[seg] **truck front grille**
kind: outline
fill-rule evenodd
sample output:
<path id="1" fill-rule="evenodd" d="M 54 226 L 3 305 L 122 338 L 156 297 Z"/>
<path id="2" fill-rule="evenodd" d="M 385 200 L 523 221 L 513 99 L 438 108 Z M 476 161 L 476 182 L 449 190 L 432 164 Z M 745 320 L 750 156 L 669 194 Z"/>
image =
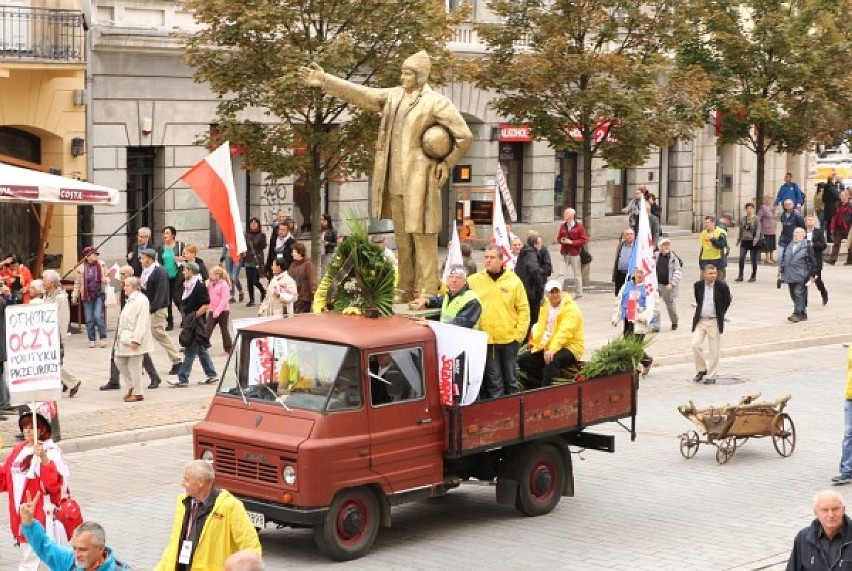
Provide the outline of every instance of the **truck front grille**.
<path id="1" fill-rule="evenodd" d="M 235 449 L 220 446 L 216 446 L 214 464 L 215 470 L 219 473 L 242 478 L 276 484 L 279 482 L 278 473 L 276 466 L 243 458 L 238 458 Z"/>

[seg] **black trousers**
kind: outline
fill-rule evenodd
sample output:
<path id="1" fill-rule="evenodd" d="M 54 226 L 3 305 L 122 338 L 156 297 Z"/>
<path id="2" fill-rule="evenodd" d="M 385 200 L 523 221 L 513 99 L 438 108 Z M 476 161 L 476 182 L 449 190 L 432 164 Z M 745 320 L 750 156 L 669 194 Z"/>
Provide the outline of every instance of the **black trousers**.
<path id="1" fill-rule="evenodd" d="M 255 299 L 254 294 L 254 290 L 256 287 L 259 291 L 261 296 L 261 302 L 265 298 L 266 292 L 265 288 L 260 284 L 260 267 L 255 267 L 245 266 L 245 270 L 247 282 L 247 286 L 249 301 L 250 303 L 254 303 Z"/>
<path id="2" fill-rule="evenodd" d="M 175 300 L 175 288 L 177 280 L 177 277 L 168 279 L 169 287 L 169 292 L 167 310 L 167 325 L 172 326 L 174 322 L 173 318 L 173 314 L 172 305 L 177 303 Z"/>
<path id="3" fill-rule="evenodd" d="M 572 352 L 567 349 L 561 349 L 555 353 L 553 358 L 549 364 L 545 363 L 544 355 L 545 351 L 532 352 L 526 353 L 520 356 L 517 361 L 519 368 L 526 373 L 531 383 L 537 386 L 548 386 L 552 383 L 553 379 L 559 377 L 562 370 L 567 367 L 578 362 Z"/>

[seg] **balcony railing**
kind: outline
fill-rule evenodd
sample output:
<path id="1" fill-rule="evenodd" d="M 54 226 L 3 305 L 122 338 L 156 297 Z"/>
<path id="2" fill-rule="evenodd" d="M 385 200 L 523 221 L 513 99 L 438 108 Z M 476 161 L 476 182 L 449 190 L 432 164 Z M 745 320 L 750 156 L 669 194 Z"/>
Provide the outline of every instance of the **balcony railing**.
<path id="1" fill-rule="evenodd" d="M 449 45 L 450 49 L 457 52 L 478 53 L 484 53 L 487 47 L 484 41 L 479 36 L 473 24 L 466 22 L 455 27 L 454 32 L 454 36 Z M 528 33 L 523 33 L 513 42 L 515 49 L 519 51 L 526 50 L 529 46 L 530 38 Z"/>
<path id="2" fill-rule="evenodd" d="M 0 60 L 15 60 L 81 63 L 85 62 L 85 39 L 84 20 L 82 12 L 77 10 L 13 6 L 0 6 Z"/>

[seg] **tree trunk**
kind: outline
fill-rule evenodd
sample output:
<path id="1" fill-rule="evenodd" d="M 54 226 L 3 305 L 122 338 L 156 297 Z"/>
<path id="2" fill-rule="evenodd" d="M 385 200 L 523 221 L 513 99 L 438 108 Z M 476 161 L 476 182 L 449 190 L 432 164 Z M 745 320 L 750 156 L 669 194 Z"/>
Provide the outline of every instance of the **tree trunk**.
<path id="1" fill-rule="evenodd" d="M 321 195 L 323 187 L 323 173 L 320 165 L 321 157 L 321 151 L 319 147 L 315 145 L 311 147 L 311 161 L 310 170 L 307 182 L 308 186 L 310 210 L 311 230 L 311 258 L 314 265 L 319 271 L 321 258 L 323 251 L 321 240 L 320 217 L 321 219 Z"/>
<path id="2" fill-rule="evenodd" d="M 755 127 L 758 131 L 756 145 L 756 157 L 757 161 L 756 168 L 756 195 L 755 202 L 757 209 L 761 205 L 764 194 L 765 184 L 765 166 L 766 154 L 764 125 L 761 123 Z"/>
<path id="3" fill-rule="evenodd" d="M 592 147 L 590 137 L 593 135 L 589 134 L 589 137 L 584 139 L 582 155 L 583 189 L 583 201 L 581 218 L 587 234 L 590 238 L 592 234 L 591 200 L 592 194 Z"/>

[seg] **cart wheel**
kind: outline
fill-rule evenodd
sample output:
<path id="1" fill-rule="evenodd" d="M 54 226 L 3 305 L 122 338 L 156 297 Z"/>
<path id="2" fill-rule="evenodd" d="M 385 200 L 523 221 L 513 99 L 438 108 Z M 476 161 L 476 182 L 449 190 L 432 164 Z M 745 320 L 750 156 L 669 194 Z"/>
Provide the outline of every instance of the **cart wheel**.
<path id="1" fill-rule="evenodd" d="M 723 443 L 717 445 L 716 454 L 716 461 L 720 464 L 724 464 L 728 462 L 734 453 L 734 449 L 728 446 L 726 442 L 721 442 Z"/>
<path id="2" fill-rule="evenodd" d="M 785 413 L 779 413 L 774 417 L 773 421 L 771 434 L 774 446 L 779 455 L 783 457 L 788 457 L 794 452 L 796 441 L 795 426 L 789 415 Z"/>
<path id="3" fill-rule="evenodd" d="M 731 457 L 735 453 L 738 446 L 737 437 L 728 437 L 724 442 L 724 446 L 726 446 L 730 451 Z"/>
<path id="4" fill-rule="evenodd" d="M 682 433 L 680 436 L 680 452 L 685 459 L 690 459 L 694 457 L 698 450 L 700 443 L 699 435 L 694 431 L 686 433 Z"/>

